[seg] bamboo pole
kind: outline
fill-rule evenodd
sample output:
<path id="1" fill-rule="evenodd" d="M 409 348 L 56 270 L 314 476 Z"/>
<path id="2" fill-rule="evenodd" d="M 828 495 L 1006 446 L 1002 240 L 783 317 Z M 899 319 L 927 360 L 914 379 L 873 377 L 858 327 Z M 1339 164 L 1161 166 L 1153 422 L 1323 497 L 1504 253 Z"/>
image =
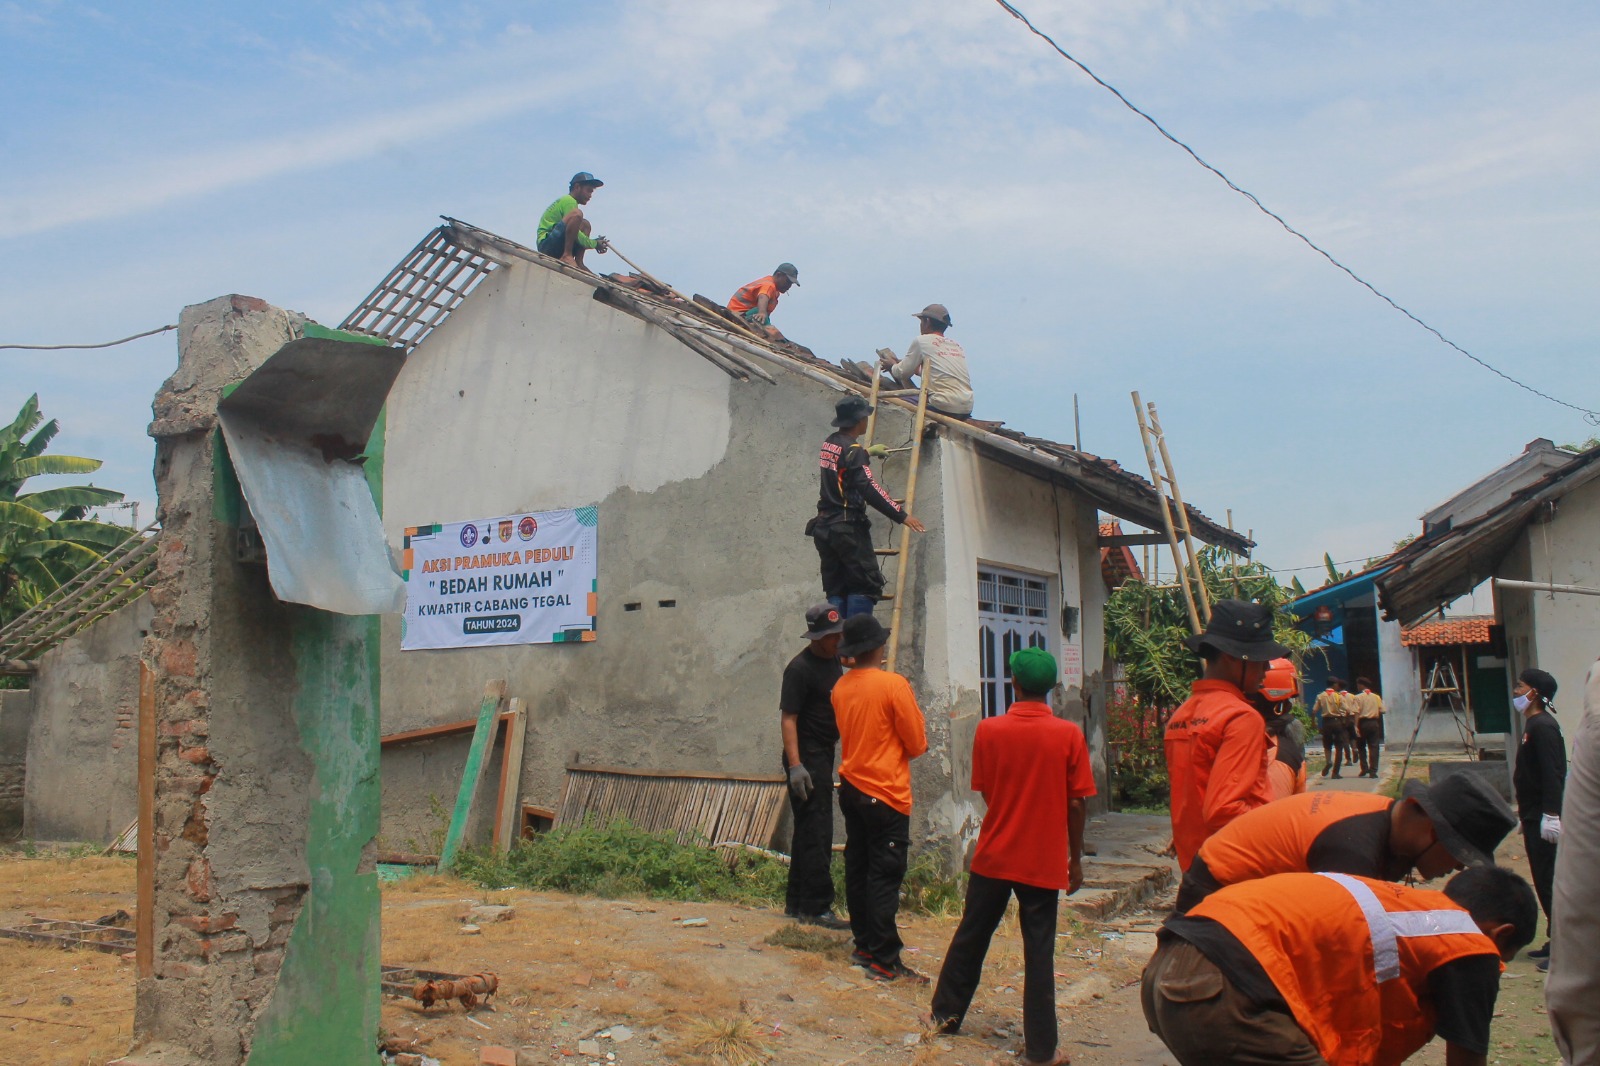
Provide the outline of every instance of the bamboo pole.
<path id="1" fill-rule="evenodd" d="M 1159 505 L 1161 517 L 1176 570 L 1179 574 L 1192 633 L 1198 635 L 1202 630 L 1194 594 L 1187 581 L 1181 577 L 1185 569 L 1176 531 L 1174 526 L 1167 496 L 1163 488 L 1150 428 L 1146 421 L 1144 405 L 1135 389 L 1131 394 L 1153 484 Z"/>
<path id="2" fill-rule="evenodd" d="M 900 529 L 895 590 L 886 658 L 886 668 L 893 673 L 897 660 L 909 560 L 909 552 L 912 530 L 902 522 Z M 916 491 L 923 432 L 926 424 L 928 387 L 932 374 L 931 364 L 924 364 L 912 437 L 912 449 L 909 456 L 909 473 L 905 500 L 903 507 L 909 517 L 912 513 Z M 874 395 L 877 391 L 878 375 L 874 382 Z"/>
<path id="3" fill-rule="evenodd" d="M 1182 498 L 1155 404 L 1147 404 L 1151 426 L 1158 444 L 1161 460 L 1166 472 L 1166 480 L 1172 491 L 1173 501 L 1178 517 L 1186 556 L 1196 587 L 1201 620 L 1208 624 L 1211 616 L 1209 597 L 1194 542 L 1186 508 Z"/>

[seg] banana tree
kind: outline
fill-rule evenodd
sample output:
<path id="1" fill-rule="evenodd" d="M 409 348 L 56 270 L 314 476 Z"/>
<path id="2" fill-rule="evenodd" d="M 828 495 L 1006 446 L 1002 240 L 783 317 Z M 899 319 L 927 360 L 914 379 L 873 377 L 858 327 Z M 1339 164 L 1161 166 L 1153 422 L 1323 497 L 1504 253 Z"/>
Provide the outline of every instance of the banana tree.
<path id="1" fill-rule="evenodd" d="M 40 476 L 89 474 L 100 468 L 102 461 L 78 456 L 44 454 L 61 427 L 55 419 L 44 421 L 36 393 L 24 403 L 12 423 L 0 428 L 0 626 L 32 606 L 132 534 L 128 528 L 87 518 L 91 509 L 120 501 L 123 493 L 90 485 L 69 485 L 24 492 L 29 479 Z"/>

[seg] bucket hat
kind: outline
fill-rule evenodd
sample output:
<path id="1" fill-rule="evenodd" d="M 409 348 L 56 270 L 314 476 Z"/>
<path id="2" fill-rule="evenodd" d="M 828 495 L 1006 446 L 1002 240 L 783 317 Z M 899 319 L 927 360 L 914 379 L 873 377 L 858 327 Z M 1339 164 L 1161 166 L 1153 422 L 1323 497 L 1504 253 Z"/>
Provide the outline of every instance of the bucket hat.
<path id="1" fill-rule="evenodd" d="M 1470 772 L 1456 772 L 1428 786 L 1414 780 L 1406 783 L 1404 797 L 1416 800 L 1430 819 L 1441 844 L 1459 861 L 1468 866 L 1492 864 L 1495 848 L 1518 822 L 1506 801 L 1488 785 Z"/>
<path id="2" fill-rule="evenodd" d="M 1223 653 L 1248 662 L 1267 661 L 1287 656 L 1290 649 L 1274 640 L 1272 627 L 1273 609 L 1258 603 L 1234 599 L 1222 599 L 1213 604 L 1210 620 L 1204 632 L 1185 638 L 1185 645 L 1197 652 L 1206 644 Z"/>
<path id="3" fill-rule="evenodd" d="M 871 614 L 858 614 L 846 619 L 843 624 L 843 638 L 838 650 L 839 655 L 843 657 L 852 657 L 882 646 L 887 642 L 890 631 L 885 627 Z"/>

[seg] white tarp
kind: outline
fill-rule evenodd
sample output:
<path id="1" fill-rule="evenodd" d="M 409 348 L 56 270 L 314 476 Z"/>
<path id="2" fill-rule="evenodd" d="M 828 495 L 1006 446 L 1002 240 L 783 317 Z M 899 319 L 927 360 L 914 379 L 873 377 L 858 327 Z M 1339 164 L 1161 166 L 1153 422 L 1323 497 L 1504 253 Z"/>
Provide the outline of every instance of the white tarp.
<path id="1" fill-rule="evenodd" d="M 401 642 L 402 650 L 455 648 L 594 640 L 597 605 L 597 508 L 584 508 L 517 514 L 467 522 L 422 525 L 406 529 L 402 565 L 407 591 Z"/>

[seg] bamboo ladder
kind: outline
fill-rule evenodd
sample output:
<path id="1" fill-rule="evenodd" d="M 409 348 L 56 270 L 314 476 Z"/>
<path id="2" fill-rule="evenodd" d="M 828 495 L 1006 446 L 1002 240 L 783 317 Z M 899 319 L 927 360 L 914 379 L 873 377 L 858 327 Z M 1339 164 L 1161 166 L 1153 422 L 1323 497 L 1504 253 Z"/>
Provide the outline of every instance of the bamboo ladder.
<path id="1" fill-rule="evenodd" d="M 1131 394 L 1153 484 L 1156 490 L 1162 522 L 1184 597 L 1192 633 L 1199 634 L 1211 615 L 1210 602 L 1192 535 L 1189 519 L 1176 479 L 1170 455 L 1154 403 L 1143 404 L 1137 390 Z M 1171 489 L 1170 504 L 1164 487 Z M 1173 508 L 1177 510 L 1177 523 L 1173 516 Z"/>
<path id="2" fill-rule="evenodd" d="M 874 549 L 877 556 L 896 559 L 895 588 L 891 596 L 892 610 L 885 656 L 885 669 L 895 671 L 906 592 L 911 531 L 903 522 L 898 528 L 898 547 Z M 909 466 L 906 493 L 900 505 L 908 515 L 914 514 L 914 508 L 923 435 L 927 420 L 927 403 L 929 383 L 933 375 L 931 360 L 924 360 L 917 396 L 911 443 L 907 449 Z M 865 446 L 872 446 L 877 424 L 877 409 L 881 395 L 882 372 L 873 374 L 869 398 L 874 410 L 868 421 Z M 888 396 L 906 397 L 911 390 L 893 390 Z"/>

